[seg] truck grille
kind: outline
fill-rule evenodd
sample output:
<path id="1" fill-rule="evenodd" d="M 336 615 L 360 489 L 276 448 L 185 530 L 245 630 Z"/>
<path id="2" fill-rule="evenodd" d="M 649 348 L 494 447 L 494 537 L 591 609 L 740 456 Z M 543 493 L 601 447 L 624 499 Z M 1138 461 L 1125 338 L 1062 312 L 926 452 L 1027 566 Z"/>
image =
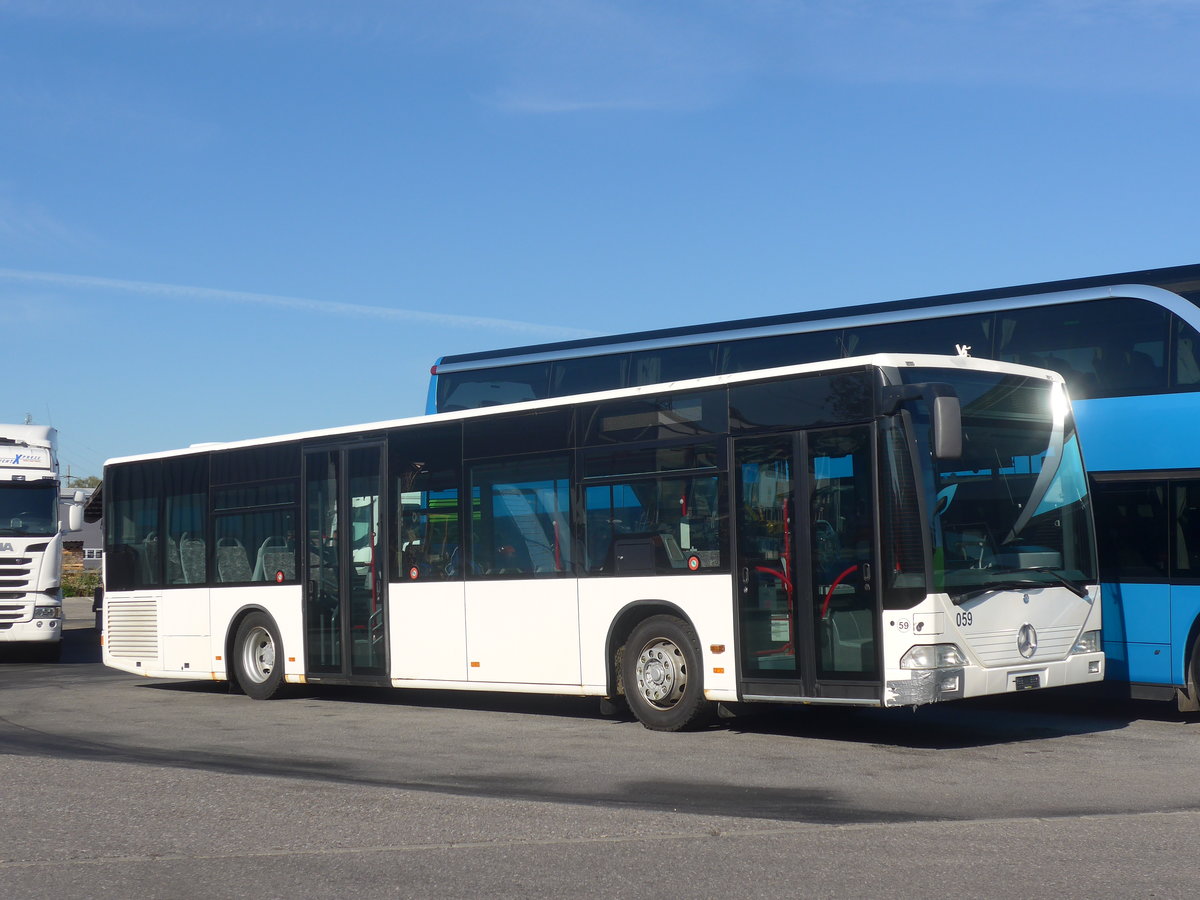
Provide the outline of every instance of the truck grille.
<path id="1" fill-rule="evenodd" d="M 0 601 L 0 623 L 6 623 L 10 624 L 14 622 L 27 621 L 31 618 L 32 610 L 32 604 L 22 603 L 12 603 L 6 598 Z"/>
<path id="2" fill-rule="evenodd" d="M 0 590 L 26 587 L 29 583 L 32 559 L 28 557 L 0 557 Z"/>
<path id="3" fill-rule="evenodd" d="M 117 600 L 106 599 L 104 606 L 105 612 L 105 644 L 111 656 L 127 658 L 158 658 L 157 601 L 153 599 Z"/>

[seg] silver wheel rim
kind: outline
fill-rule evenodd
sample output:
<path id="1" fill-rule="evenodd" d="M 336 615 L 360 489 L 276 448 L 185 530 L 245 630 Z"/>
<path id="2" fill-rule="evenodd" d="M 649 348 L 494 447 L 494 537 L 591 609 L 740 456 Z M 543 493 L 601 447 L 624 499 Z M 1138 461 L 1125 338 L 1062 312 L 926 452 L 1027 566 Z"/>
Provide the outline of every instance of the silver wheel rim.
<path id="1" fill-rule="evenodd" d="M 670 640 L 659 638 L 651 641 L 639 653 L 636 666 L 637 687 L 640 694 L 650 705 L 662 709 L 669 709 L 675 706 L 683 696 L 687 681 L 687 666 L 682 650 Z"/>
<path id="2" fill-rule="evenodd" d="M 270 632 L 262 626 L 255 626 L 245 637 L 242 648 L 243 669 L 249 678 L 256 683 L 263 683 L 270 677 L 275 666 L 276 649 L 274 640 Z"/>

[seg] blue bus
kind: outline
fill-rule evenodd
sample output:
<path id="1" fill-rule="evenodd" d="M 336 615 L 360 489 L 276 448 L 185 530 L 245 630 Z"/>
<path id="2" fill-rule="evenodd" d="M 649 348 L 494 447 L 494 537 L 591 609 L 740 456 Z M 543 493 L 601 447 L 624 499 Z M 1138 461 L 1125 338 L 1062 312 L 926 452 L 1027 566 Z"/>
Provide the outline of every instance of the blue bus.
<path id="1" fill-rule="evenodd" d="M 1103 587 L 1103 633 L 1109 679 L 1127 684 L 1132 698 L 1176 700 L 1182 711 L 1200 711 L 1200 295 L 1200 264 L 641 332 L 442 357 L 433 368 L 428 411 L 443 412 L 881 352 L 962 353 L 1056 370 L 1069 386 L 1092 481 Z"/>

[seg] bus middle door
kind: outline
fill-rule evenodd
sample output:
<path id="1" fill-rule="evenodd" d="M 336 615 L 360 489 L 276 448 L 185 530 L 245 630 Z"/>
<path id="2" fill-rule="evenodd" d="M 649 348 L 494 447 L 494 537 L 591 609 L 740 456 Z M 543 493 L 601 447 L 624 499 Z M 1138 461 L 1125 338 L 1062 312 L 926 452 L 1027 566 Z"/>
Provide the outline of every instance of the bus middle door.
<path id="1" fill-rule="evenodd" d="M 305 480 L 306 492 L 304 532 L 307 541 L 304 564 L 306 643 L 306 671 L 315 682 L 325 676 L 340 678 L 387 675 L 386 586 L 382 462 L 384 456 L 381 444 L 307 450 L 305 454 Z"/>
<path id="2" fill-rule="evenodd" d="M 737 439 L 735 443 L 737 557 L 735 587 L 739 620 L 743 696 L 877 701 L 880 697 L 878 632 L 879 610 L 875 585 L 875 513 L 872 427 L 864 425 Z"/>

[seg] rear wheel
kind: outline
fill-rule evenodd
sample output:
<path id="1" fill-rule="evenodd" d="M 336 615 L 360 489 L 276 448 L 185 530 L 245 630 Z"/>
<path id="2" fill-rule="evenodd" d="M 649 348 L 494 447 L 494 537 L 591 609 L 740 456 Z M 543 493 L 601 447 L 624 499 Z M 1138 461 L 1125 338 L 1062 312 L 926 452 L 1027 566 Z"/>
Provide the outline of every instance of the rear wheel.
<path id="1" fill-rule="evenodd" d="M 698 638 L 690 623 L 673 616 L 661 615 L 649 618 L 635 627 L 625 647 L 621 663 L 623 684 L 629 707 L 647 729 L 665 731 L 678 731 L 706 724 L 712 717 L 712 705 L 704 698 L 702 654 Z"/>
<path id="2" fill-rule="evenodd" d="M 253 699 L 266 700 L 279 695 L 283 685 L 283 648 L 277 627 L 271 617 L 260 611 L 248 615 L 240 624 L 235 637 L 233 654 L 234 674 L 243 691 Z"/>
<path id="3" fill-rule="evenodd" d="M 1198 635 L 1192 646 L 1187 663 L 1187 692 L 1177 691 L 1177 707 L 1180 712 L 1195 712 L 1200 711 L 1200 635 Z"/>

